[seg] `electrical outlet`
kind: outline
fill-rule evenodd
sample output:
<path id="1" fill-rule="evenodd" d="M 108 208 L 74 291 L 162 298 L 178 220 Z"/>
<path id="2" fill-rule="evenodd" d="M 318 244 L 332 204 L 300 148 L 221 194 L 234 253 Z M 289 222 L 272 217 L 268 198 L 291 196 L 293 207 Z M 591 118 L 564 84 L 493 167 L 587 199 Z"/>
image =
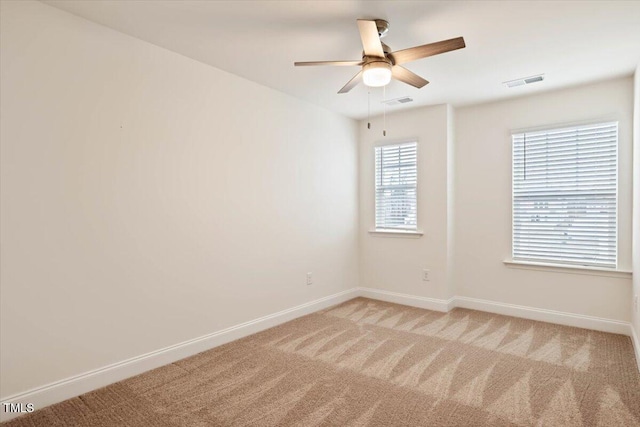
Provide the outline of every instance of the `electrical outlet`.
<path id="1" fill-rule="evenodd" d="M 425 281 L 430 281 L 430 271 L 426 269 L 423 269 L 422 274 L 422 280 Z"/>
<path id="2" fill-rule="evenodd" d="M 307 286 L 311 285 L 313 284 L 312 273 L 310 272 L 309 271 L 306 275 L 306 282 Z"/>

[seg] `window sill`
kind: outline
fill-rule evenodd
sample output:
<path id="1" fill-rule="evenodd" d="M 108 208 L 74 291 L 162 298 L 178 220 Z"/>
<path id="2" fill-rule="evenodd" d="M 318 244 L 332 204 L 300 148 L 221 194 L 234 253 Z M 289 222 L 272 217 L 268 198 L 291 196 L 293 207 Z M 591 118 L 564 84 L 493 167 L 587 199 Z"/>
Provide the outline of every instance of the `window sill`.
<path id="1" fill-rule="evenodd" d="M 632 275 L 632 271 L 610 269 L 597 267 L 570 265 L 555 264 L 527 261 L 519 261 L 508 259 L 503 261 L 504 265 L 510 268 L 545 271 L 570 274 L 577 274 L 599 276 L 626 279 L 631 279 Z"/>
<path id="2" fill-rule="evenodd" d="M 394 237 L 415 238 L 420 238 L 424 233 L 420 230 L 400 230 L 378 229 L 373 229 L 368 232 L 373 236 L 380 237 Z"/>

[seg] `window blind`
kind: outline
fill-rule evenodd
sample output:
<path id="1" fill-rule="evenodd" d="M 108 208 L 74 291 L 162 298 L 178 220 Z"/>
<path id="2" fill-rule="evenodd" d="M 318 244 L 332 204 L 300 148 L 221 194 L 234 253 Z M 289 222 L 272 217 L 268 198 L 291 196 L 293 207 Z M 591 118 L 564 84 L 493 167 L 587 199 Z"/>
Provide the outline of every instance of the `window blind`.
<path id="1" fill-rule="evenodd" d="M 617 264 L 617 159 L 618 123 L 614 122 L 533 132 L 520 133 L 512 135 L 513 149 L 513 259 L 553 263 L 615 268 Z"/>
<path id="2" fill-rule="evenodd" d="M 411 142 L 402 144 L 379 146 L 375 148 L 375 223 L 376 229 L 390 229 L 413 230 L 417 229 L 417 142 Z"/>

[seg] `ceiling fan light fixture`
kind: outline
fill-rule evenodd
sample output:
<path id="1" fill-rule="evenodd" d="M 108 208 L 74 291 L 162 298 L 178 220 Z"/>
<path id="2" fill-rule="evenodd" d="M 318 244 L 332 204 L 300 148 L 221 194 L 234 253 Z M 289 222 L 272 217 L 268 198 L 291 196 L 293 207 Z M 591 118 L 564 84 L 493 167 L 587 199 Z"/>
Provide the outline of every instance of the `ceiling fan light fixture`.
<path id="1" fill-rule="evenodd" d="M 392 75 L 391 66 L 388 62 L 381 61 L 369 62 L 363 66 L 363 72 L 362 76 L 364 84 L 369 87 L 380 87 L 385 86 L 390 83 Z"/>

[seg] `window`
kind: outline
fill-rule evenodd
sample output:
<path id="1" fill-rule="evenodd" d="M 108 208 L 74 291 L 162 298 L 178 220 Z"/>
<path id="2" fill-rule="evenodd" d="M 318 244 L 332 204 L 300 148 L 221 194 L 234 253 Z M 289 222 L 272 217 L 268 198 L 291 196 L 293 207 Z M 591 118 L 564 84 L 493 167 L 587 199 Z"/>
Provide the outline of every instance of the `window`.
<path id="1" fill-rule="evenodd" d="M 411 142 L 402 144 L 379 146 L 375 148 L 375 226 L 377 230 L 391 229 L 396 230 L 416 230 L 417 226 L 417 142 Z"/>
<path id="2" fill-rule="evenodd" d="M 512 135 L 513 149 L 513 260 L 613 268 L 617 267 L 617 156 L 618 124 L 616 122 L 516 134 Z"/>

